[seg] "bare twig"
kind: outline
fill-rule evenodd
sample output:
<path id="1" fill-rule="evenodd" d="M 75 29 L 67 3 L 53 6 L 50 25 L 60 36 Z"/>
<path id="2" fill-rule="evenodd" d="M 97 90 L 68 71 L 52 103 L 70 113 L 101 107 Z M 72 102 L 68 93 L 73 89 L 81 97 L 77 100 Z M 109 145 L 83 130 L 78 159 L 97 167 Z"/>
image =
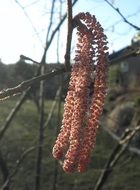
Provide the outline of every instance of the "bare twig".
<path id="1" fill-rule="evenodd" d="M 57 98 L 58 102 L 58 106 L 57 119 L 56 134 L 55 133 L 56 139 L 58 134 L 60 124 L 61 116 L 61 100 L 62 96 L 63 84 L 63 77 L 61 74 L 60 78 L 61 76 L 60 81 L 60 85 L 61 83 L 60 88 L 58 96 L 59 95 Z M 53 188 L 51 189 L 56 190 L 57 185 L 58 171 L 58 164 L 57 160 L 55 160 L 54 165 L 54 175 Z"/>
<path id="2" fill-rule="evenodd" d="M 66 47 L 65 62 L 66 70 L 70 70 L 70 52 L 71 48 L 72 34 L 73 29 L 72 22 L 72 2 L 71 0 L 67 0 L 67 10 L 68 20 L 68 24 L 67 39 Z"/>
<path id="3" fill-rule="evenodd" d="M 1 188 L 0 189 L 1 190 L 6 190 L 6 189 L 11 181 L 12 178 L 14 177 L 18 170 L 21 164 L 29 153 L 30 153 L 34 150 L 35 150 L 36 147 L 31 147 L 29 148 L 23 152 L 19 159 L 16 161 L 16 163 L 15 167 L 14 167 L 12 172 L 11 173 L 7 178 L 5 182 Z"/>
<path id="4" fill-rule="evenodd" d="M 50 15 L 50 19 L 48 20 L 50 20 L 47 32 L 46 39 L 46 43 L 48 40 L 49 36 L 52 24 L 54 12 L 54 8 L 55 2 L 57 0 L 53 0 L 52 3 L 51 11 Z"/>
<path id="5" fill-rule="evenodd" d="M 55 107 L 58 100 L 59 94 L 60 96 L 61 88 L 62 87 L 59 87 L 56 93 L 55 99 L 52 104 L 50 111 L 49 109 L 49 114 L 46 121 L 44 125 L 44 127 L 45 129 L 48 125 L 52 117 L 54 110 Z"/>
<path id="6" fill-rule="evenodd" d="M 59 51 L 60 37 L 60 29 L 58 30 L 57 41 L 57 48 L 56 52 L 57 56 L 57 63 L 59 63 Z M 59 18 L 61 21 L 62 13 L 62 0 L 59 0 L 60 5 L 59 12 Z"/>
<path id="7" fill-rule="evenodd" d="M 41 64 L 40 63 L 26 56 L 22 55 L 20 55 L 20 58 L 24 60 L 30 61 L 37 64 Z"/>
<path id="8" fill-rule="evenodd" d="M 17 102 L 15 106 L 11 111 L 7 117 L 5 123 L 2 127 L 0 131 L 0 141 L 2 139 L 11 122 L 16 114 L 20 108 L 23 102 L 25 101 L 27 94 L 25 91 Z"/>
<path id="9" fill-rule="evenodd" d="M 32 27 L 35 33 L 35 34 L 41 43 L 43 47 L 43 43 L 39 35 L 38 36 L 38 32 L 31 19 L 27 13 L 25 9 L 25 7 L 23 7 L 21 3 L 17 0 L 15 0 L 15 1 L 19 7 L 23 10 L 24 14 L 28 20 Z"/>
<path id="10" fill-rule="evenodd" d="M 121 142 L 121 138 L 119 137 L 107 127 L 104 127 L 103 125 L 101 126 L 112 138 L 116 141 L 118 142 L 116 143 L 120 143 Z M 139 156 L 140 156 L 140 149 L 137 148 L 130 145 L 129 144 L 128 150 L 133 153 Z"/>
<path id="11" fill-rule="evenodd" d="M 140 129 L 140 126 L 137 126 L 131 129 L 126 129 L 132 132 L 124 138 L 125 139 L 120 140 L 120 144 L 124 145 L 125 144 L 130 142 L 131 140 Z"/>
<path id="12" fill-rule="evenodd" d="M 107 0 L 103 0 L 110 5 L 121 17 L 124 21 L 124 22 L 128 24 L 132 27 L 137 30 L 140 30 L 140 27 L 137 26 L 128 21 L 125 17 L 120 11 L 119 8 L 115 8 L 113 4 L 112 4 Z"/>
<path id="13" fill-rule="evenodd" d="M 106 28 L 105 29 L 104 31 L 106 32 L 107 31 L 111 28 L 115 27 L 117 25 L 122 22 L 122 19 L 119 19 L 119 20 L 115 22 L 111 25 Z M 132 17 L 135 16 L 140 13 L 140 9 L 137 10 L 137 11 L 132 14 L 126 16 L 125 18 L 127 19 Z"/>
<path id="14" fill-rule="evenodd" d="M 67 16 L 67 13 L 65 13 L 63 17 L 52 33 L 50 39 L 47 41 L 45 51 L 46 52 L 50 46 L 53 39 L 57 31 L 58 31 L 65 20 Z M 74 0 L 74 3 L 73 1 L 72 6 L 74 6 L 78 0 Z"/>
<path id="15" fill-rule="evenodd" d="M 43 80 L 41 80 L 40 85 L 40 117 L 39 134 L 38 142 L 37 157 L 36 168 L 35 185 L 35 190 L 39 190 L 40 189 L 41 181 L 42 162 L 43 154 L 43 148 L 42 148 L 44 141 L 44 131 L 45 115 L 44 109 L 45 105 L 45 84 Z M 45 73 L 45 65 L 46 59 L 47 47 L 48 37 L 51 29 L 53 17 L 54 10 L 55 0 L 53 0 L 52 3 L 51 11 L 50 22 L 48 29 L 48 31 L 46 37 L 46 45 L 43 56 L 41 62 L 41 75 L 44 75 Z"/>
<path id="16" fill-rule="evenodd" d="M 27 89 L 32 85 L 36 83 L 42 81 L 40 80 L 45 80 L 53 77 L 59 74 L 61 74 L 65 72 L 65 69 L 63 68 L 61 69 L 53 70 L 50 72 L 43 75 L 37 76 L 38 77 L 33 77 L 33 78 L 22 82 L 22 83 L 15 87 L 11 88 L 9 88 L 5 90 L 0 91 L 0 100 L 3 100 L 9 98 L 9 97 L 17 95 Z"/>
<path id="17" fill-rule="evenodd" d="M 122 155 L 126 150 L 128 148 L 129 144 L 136 133 L 140 130 L 140 126 L 136 126 L 132 131 L 130 130 L 125 130 L 124 134 L 123 134 L 121 139 L 112 152 L 106 164 L 104 169 L 99 178 L 95 186 L 94 190 L 101 190 L 105 182 L 112 171 L 114 166 L 115 166 Z"/>
<path id="18" fill-rule="evenodd" d="M 40 84 L 40 118 L 39 133 L 38 142 L 37 157 L 36 167 L 35 186 L 35 190 L 39 190 L 40 189 L 41 179 L 42 164 L 43 152 L 42 145 L 43 147 L 44 139 L 44 115 L 45 117 L 44 108 L 44 100 L 45 96 L 44 91 L 44 81 L 41 81 Z M 43 63 L 42 66 L 41 74 L 44 74 L 45 65 Z"/>

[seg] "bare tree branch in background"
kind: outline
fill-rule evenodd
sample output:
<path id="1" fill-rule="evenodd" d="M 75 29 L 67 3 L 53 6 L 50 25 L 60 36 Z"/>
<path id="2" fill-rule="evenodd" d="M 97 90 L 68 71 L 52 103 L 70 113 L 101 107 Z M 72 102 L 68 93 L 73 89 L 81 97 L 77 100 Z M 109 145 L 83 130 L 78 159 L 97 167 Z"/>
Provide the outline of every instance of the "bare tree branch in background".
<path id="1" fill-rule="evenodd" d="M 29 148 L 23 152 L 19 159 L 16 161 L 16 165 L 14 166 L 13 170 L 9 176 L 8 175 L 4 183 L 0 189 L 1 190 L 9 190 L 7 189 L 13 177 L 14 177 L 18 170 L 21 164 L 29 153 L 30 153 L 34 150 L 35 150 L 36 147 L 31 147 Z"/>
<path id="2" fill-rule="evenodd" d="M 40 189 L 41 181 L 42 164 L 43 152 L 43 148 L 42 148 L 44 141 L 44 130 L 45 116 L 45 112 L 44 108 L 45 104 L 45 85 L 44 81 L 41 81 L 40 84 L 40 100 L 39 98 L 40 104 L 40 122 L 39 129 L 38 146 L 37 153 L 36 164 L 35 181 L 35 190 L 39 190 Z M 52 3 L 51 8 L 50 19 L 50 23 L 47 31 L 46 40 L 46 46 L 47 48 L 47 43 L 50 31 L 52 26 L 53 16 L 55 4 L 55 0 L 53 0 Z M 46 47 L 40 64 L 41 66 L 41 75 L 44 75 L 45 73 L 46 54 L 47 52 Z"/>
<path id="3" fill-rule="evenodd" d="M 72 16 L 72 2 L 71 0 L 67 0 L 67 9 L 68 21 L 68 25 L 67 29 L 68 27 L 67 36 L 66 50 L 65 59 L 65 64 L 66 70 L 70 70 L 70 54 L 71 48 L 72 34 L 73 29 L 72 22 L 73 17 Z"/>
<path id="4" fill-rule="evenodd" d="M 117 13 L 121 16 L 125 23 L 129 24 L 130 26 L 139 31 L 140 29 L 140 27 L 137 26 L 128 21 L 124 15 L 120 12 L 119 8 L 115 8 L 114 5 L 107 0 L 103 0 L 110 5 Z"/>
<path id="5" fill-rule="evenodd" d="M 54 12 L 55 0 L 53 0 L 52 3 L 51 11 L 50 16 L 50 21 L 47 32 L 46 39 L 46 43 L 48 41 L 51 28 L 52 27 L 53 19 Z"/>
<path id="6" fill-rule="evenodd" d="M 59 130 L 60 123 L 61 119 L 61 109 L 62 97 L 63 83 L 64 79 L 63 81 L 63 75 L 61 75 L 59 79 L 60 81 L 60 87 L 59 91 L 60 90 L 57 98 L 58 104 L 57 117 L 57 121 L 56 132 L 55 137 L 57 138 Z M 58 163 L 55 159 L 54 164 L 54 177 L 53 188 L 51 189 L 56 190 L 57 186 L 58 171 Z"/>
<path id="7" fill-rule="evenodd" d="M 57 41 L 57 48 L 56 52 L 57 56 L 57 64 L 61 63 L 60 62 L 59 57 L 59 53 L 60 39 L 60 29 L 58 30 Z M 62 4 L 63 4 L 62 0 L 59 0 L 60 5 L 59 6 L 59 19 L 61 22 L 62 12 Z"/>
<path id="8" fill-rule="evenodd" d="M 113 170 L 114 166 L 116 165 L 120 158 L 127 149 L 132 139 L 137 132 L 140 131 L 140 126 L 138 126 L 134 127 L 134 128 L 130 130 L 130 129 L 125 130 L 124 135 L 123 133 L 122 137 L 119 142 L 115 147 L 112 152 L 106 164 L 104 169 L 99 178 L 95 186 L 94 190 L 101 190 L 106 181 Z"/>
<path id="9" fill-rule="evenodd" d="M 18 111 L 25 100 L 26 98 L 27 93 L 25 91 L 20 98 L 16 103 L 15 107 L 10 111 L 9 115 L 8 115 L 4 124 L 1 128 L 0 133 L 0 141 L 2 139 L 11 122 Z"/>
<path id="10" fill-rule="evenodd" d="M 106 32 L 107 31 L 112 28 L 113 28 L 117 25 L 122 22 L 122 19 L 121 19 L 117 21 L 112 24 L 106 28 L 105 29 L 104 31 Z M 140 13 L 140 9 L 137 10 L 137 11 L 133 13 L 128 15 L 125 17 L 126 19 L 131 18 L 134 16 L 136 16 Z"/>
<path id="11" fill-rule="evenodd" d="M 63 17 L 52 33 L 49 40 L 48 40 L 46 44 L 45 51 L 47 51 L 50 46 L 53 39 L 56 33 L 59 29 L 61 25 L 62 25 L 65 20 L 67 16 L 67 13 L 65 13 Z M 78 0 L 74 0 L 74 3 L 73 1 L 72 6 L 74 6 Z"/>
<path id="12" fill-rule="evenodd" d="M 25 61 L 28 60 L 26 61 L 31 61 L 31 62 L 36 64 L 40 64 L 40 63 L 26 56 L 22 55 L 20 55 L 20 58 Z"/>
<path id="13" fill-rule="evenodd" d="M 12 97 L 10 96 L 14 96 L 22 92 L 27 89 L 32 85 L 36 83 L 41 81 L 42 80 L 46 80 L 59 74 L 61 74 L 65 72 L 65 69 L 62 67 L 61 69 L 53 70 L 52 71 L 42 75 L 36 76 L 38 77 L 33 77 L 33 78 L 22 82 L 22 83 L 15 87 L 14 88 L 10 88 L 0 91 L 0 100 L 2 100 Z"/>
<path id="14" fill-rule="evenodd" d="M 43 42 L 38 34 L 38 32 L 33 23 L 32 22 L 32 21 L 27 13 L 25 9 L 25 6 L 24 8 L 18 0 L 15 0 L 15 1 L 19 7 L 23 10 L 24 14 L 30 23 L 35 33 L 35 34 L 39 40 L 43 47 Z"/>
<path id="15" fill-rule="evenodd" d="M 119 137 L 107 127 L 106 127 L 103 125 L 101 125 L 102 129 L 108 133 L 111 137 L 113 140 L 117 141 L 118 144 L 121 140 L 120 137 Z M 133 153 L 139 156 L 140 156 L 140 149 L 137 148 L 130 145 L 129 144 L 128 150 Z"/>

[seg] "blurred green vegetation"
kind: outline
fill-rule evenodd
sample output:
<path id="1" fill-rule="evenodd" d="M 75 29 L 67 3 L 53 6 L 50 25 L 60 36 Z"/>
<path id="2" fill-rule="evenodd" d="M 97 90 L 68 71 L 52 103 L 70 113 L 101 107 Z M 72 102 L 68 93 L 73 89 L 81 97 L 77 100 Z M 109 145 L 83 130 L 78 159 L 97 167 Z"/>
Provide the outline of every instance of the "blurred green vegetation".
<path id="1" fill-rule="evenodd" d="M 120 80 L 121 70 L 119 63 L 118 65 L 116 65 L 112 67 L 109 68 L 109 74 L 108 72 L 109 77 L 108 78 L 109 86 L 110 88 L 115 87 L 116 87 L 117 83 L 118 85 L 120 81 L 118 80 Z"/>
<path id="2" fill-rule="evenodd" d="M 31 100 L 27 100 L 21 108 L 14 119 L 9 127 L 0 143 L 0 148 L 8 167 L 10 174 L 15 167 L 17 162 L 25 150 L 29 149 L 31 147 L 36 147 L 30 153 L 26 155 L 25 159 L 21 163 L 21 164 L 13 178 L 10 184 L 11 189 L 18 190 L 23 190 L 34 189 L 35 173 L 36 156 L 39 125 L 39 118 L 35 104 Z M 103 170 L 104 166 L 110 155 L 112 150 L 116 143 L 112 140 L 110 136 L 100 128 L 97 136 L 97 140 L 96 147 L 92 155 L 92 160 L 89 167 L 88 171 L 85 173 L 65 174 L 58 162 L 57 163 L 58 171 L 56 187 L 57 190 L 63 189 L 68 190 L 74 189 L 75 190 L 93 190 L 96 182 L 99 176 Z M 140 186 L 140 169 L 139 158 L 127 152 L 121 157 L 121 159 L 115 168 L 104 186 L 103 190 L 138 190 Z M 52 148 L 54 144 L 56 136 L 57 122 L 58 121 L 57 116 L 57 104 L 52 118 L 47 128 L 45 128 L 45 135 L 43 150 L 42 172 L 41 179 L 41 190 L 45 190 L 47 189 L 52 190 L 54 182 L 54 173 L 56 165 L 56 161 L 52 156 Z M 2 127 L 9 112 L 13 107 L 16 102 L 16 98 L 12 98 L 12 99 L 1 102 L 0 111 L 0 126 Z M 45 106 L 46 120 L 53 101 L 46 101 Z M 0 187 L 2 184 L 2 180 L 0 176 Z M 63 104 L 62 106 L 61 113 L 63 112 Z"/>

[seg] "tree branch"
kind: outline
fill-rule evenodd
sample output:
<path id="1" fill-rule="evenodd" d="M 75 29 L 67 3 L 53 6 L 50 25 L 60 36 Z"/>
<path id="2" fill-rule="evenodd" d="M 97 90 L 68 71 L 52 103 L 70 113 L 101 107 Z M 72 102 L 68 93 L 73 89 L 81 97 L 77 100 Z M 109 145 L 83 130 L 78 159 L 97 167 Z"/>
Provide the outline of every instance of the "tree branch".
<path id="1" fill-rule="evenodd" d="M 16 114 L 20 108 L 22 104 L 25 100 L 27 95 L 27 91 L 25 92 L 24 92 L 20 98 L 16 103 L 15 107 L 10 111 L 9 115 L 8 115 L 4 124 L 1 128 L 0 133 L 0 141 L 2 139 L 11 122 Z"/>
<path id="2" fill-rule="evenodd" d="M 112 5 L 114 4 L 112 4 L 107 0 L 103 0 L 112 7 L 121 17 L 124 21 L 124 22 L 128 24 L 135 29 L 139 31 L 140 29 L 140 27 L 137 26 L 128 21 L 125 17 L 120 11 L 119 8 L 116 8 Z"/>
<path id="3" fill-rule="evenodd" d="M 107 162 L 103 171 L 98 179 L 98 180 L 95 186 L 94 190 L 101 190 L 104 184 L 108 177 L 111 173 L 113 171 L 113 167 L 115 166 L 122 155 L 126 150 L 128 147 L 132 139 L 136 133 L 140 130 L 140 126 L 136 126 L 136 127 L 133 128 L 135 129 L 129 129 L 125 130 L 125 131 L 121 138 L 119 142 L 115 147 L 110 156 Z"/>
<path id="4" fill-rule="evenodd" d="M 49 36 L 52 24 L 54 12 L 55 1 L 57 0 L 53 0 L 52 2 L 51 13 L 50 17 L 50 21 L 47 32 L 46 39 L 46 43 L 48 40 Z"/>
<path id="5" fill-rule="evenodd" d="M 71 48 L 72 34 L 73 29 L 72 22 L 72 2 L 71 0 L 67 0 L 67 10 L 68 24 L 67 38 L 66 49 L 66 53 L 64 57 L 65 57 L 65 64 L 66 70 L 70 70 L 70 52 Z"/>
<path id="6" fill-rule="evenodd" d="M 63 23 L 65 20 L 67 16 L 67 13 L 65 13 L 63 17 L 52 33 L 50 39 L 47 41 L 46 46 L 44 53 L 47 51 L 50 46 L 53 39 L 56 33 L 60 28 L 60 27 Z M 73 1 L 72 6 L 74 6 L 78 0 L 74 0 L 74 3 Z"/>
<path id="7" fill-rule="evenodd" d="M 31 19 L 27 13 L 25 9 L 25 7 L 23 7 L 21 3 L 17 0 L 15 0 L 15 1 L 19 7 L 23 10 L 24 14 L 28 20 L 32 27 L 35 33 L 35 34 L 41 43 L 43 47 L 43 43 L 39 35 L 38 36 L 38 32 Z"/>
<path id="8" fill-rule="evenodd" d="M 30 153 L 37 147 L 30 147 L 30 148 L 24 151 L 20 157 L 16 162 L 15 168 L 14 166 L 12 173 L 11 171 L 11 173 L 7 178 L 5 182 L 0 189 L 1 190 L 8 190 L 5 188 L 7 188 L 12 178 L 14 177 L 18 170 L 21 164 L 29 153 Z"/>
<path id="9" fill-rule="evenodd" d="M 66 72 L 64 68 L 56 70 L 53 70 L 50 72 L 43 75 L 40 75 L 36 77 L 33 77 L 33 78 L 22 82 L 22 83 L 15 87 L 11 88 L 9 88 L 5 90 L 0 91 L 0 100 L 3 100 L 13 96 L 17 95 L 27 89 L 32 85 L 35 83 L 40 82 L 42 80 L 46 80 L 55 76 L 55 75 L 62 74 L 64 72 Z"/>
<path id="10" fill-rule="evenodd" d="M 24 60 L 30 61 L 37 64 L 41 64 L 40 63 L 26 56 L 22 55 L 20 55 L 20 58 Z"/>
<path id="11" fill-rule="evenodd" d="M 46 121 L 45 122 L 44 127 L 45 129 L 48 125 L 52 117 L 54 110 L 55 107 L 57 102 L 60 95 L 61 89 L 61 87 L 59 87 L 56 93 L 56 95 L 51 107 L 49 111 L 49 114 Z"/>

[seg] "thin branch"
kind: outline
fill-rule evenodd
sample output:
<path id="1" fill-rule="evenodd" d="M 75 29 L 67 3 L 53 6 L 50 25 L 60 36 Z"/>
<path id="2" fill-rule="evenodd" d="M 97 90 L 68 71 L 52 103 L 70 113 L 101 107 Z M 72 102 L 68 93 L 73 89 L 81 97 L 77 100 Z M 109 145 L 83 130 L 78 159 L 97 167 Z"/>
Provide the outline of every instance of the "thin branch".
<path id="1" fill-rule="evenodd" d="M 58 30 L 57 41 L 57 48 L 56 52 L 57 56 L 57 62 L 59 65 L 60 60 L 59 62 L 59 51 L 60 37 L 60 29 Z M 59 14 L 59 18 L 61 21 L 62 13 L 62 0 L 58 1 L 60 2 Z"/>
<path id="2" fill-rule="evenodd" d="M 31 79 L 24 81 L 17 86 L 12 88 L 9 88 L 5 90 L 0 91 L 0 100 L 3 100 L 13 96 L 17 95 L 27 89 L 32 85 L 35 83 L 37 83 L 41 81 L 42 80 L 46 80 L 51 78 L 55 76 L 63 73 L 64 71 L 65 73 L 65 69 L 63 68 L 61 69 L 53 70 L 50 72 L 43 75 L 40 75 L 36 77 L 34 77 Z"/>
<path id="3" fill-rule="evenodd" d="M 40 189 L 41 179 L 42 164 L 43 152 L 42 145 L 43 147 L 44 139 L 44 115 L 45 117 L 44 108 L 44 101 L 45 97 L 44 90 L 44 81 L 41 81 L 40 84 L 40 119 L 39 132 L 38 143 L 37 158 L 36 167 L 35 182 L 35 190 L 39 190 Z M 45 73 L 44 72 L 45 66 L 43 63 L 42 67 L 42 71 L 41 74 Z"/>
<path id="4" fill-rule="evenodd" d="M 122 155 L 126 150 L 128 148 L 129 144 L 136 133 L 140 130 L 140 126 L 136 126 L 132 131 L 130 130 L 125 130 L 124 134 L 123 134 L 121 139 L 119 143 L 116 145 L 111 154 L 107 162 L 103 171 L 98 179 L 98 180 L 95 186 L 94 190 L 101 190 L 104 184 L 108 177 L 111 173 L 113 169 L 114 165 L 115 166 Z M 129 140 L 128 138 L 129 136 Z"/>
<path id="5" fill-rule="evenodd" d="M 44 55 L 45 55 L 47 51 L 50 46 L 53 39 L 57 31 L 58 31 L 65 20 L 67 16 L 67 13 L 65 13 L 63 17 L 52 33 L 50 38 L 46 43 L 45 52 L 44 50 Z M 74 6 L 78 0 L 74 0 L 74 3 L 73 1 L 72 6 Z"/>
<path id="6" fill-rule="evenodd" d="M 59 96 L 57 98 L 58 102 L 58 106 L 57 119 L 56 134 L 55 135 L 57 139 L 60 124 L 61 116 L 61 106 L 62 100 L 61 102 L 62 97 L 63 83 L 64 79 L 63 81 L 63 77 L 61 74 L 60 79 L 60 83 Z M 57 160 L 55 160 L 54 165 L 54 177 L 53 186 L 52 190 L 56 190 L 57 186 L 58 172 L 58 164 Z"/>
<path id="7" fill-rule="evenodd" d="M 48 125 L 52 117 L 54 110 L 55 107 L 58 100 L 59 94 L 60 96 L 61 88 L 62 87 L 59 87 L 56 93 L 56 95 L 51 107 L 50 111 L 49 109 L 49 114 L 46 121 L 44 125 L 44 127 L 45 129 Z"/>
<path id="8" fill-rule="evenodd" d="M 11 181 L 12 178 L 14 177 L 18 170 L 21 164 L 29 153 L 30 153 L 34 150 L 35 150 L 36 147 L 31 147 L 29 148 L 23 152 L 19 159 L 16 161 L 16 163 L 15 167 L 14 167 L 12 172 L 11 173 L 7 178 L 5 182 L 1 188 L 0 189 L 1 190 L 6 190 L 6 189 Z"/>
<path id="9" fill-rule="evenodd" d="M 105 29 L 104 31 L 106 32 L 107 31 L 111 28 L 115 27 L 117 25 L 122 22 L 122 19 L 119 20 L 115 22 L 111 25 L 106 28 Z M 127 19 L 135 16 L 140 13 L 140 9 L 137 10 L 137 11 L 132 14 L 126 16 L 125 18 Z"/>
<path id="10" fill-rule="evenodd" d="M 101 125 L 102 129 L 106 131 L 117 143 L 120 143 L 121 142 L 121 138 L 119 137 L 107 127 L 104 127 L 102 124 L 102 127 Z M 133 153 L 139 156 L 140 156 L 140 149 L 137 148 L 130 145 L 129 144 L 128 150 Z"/>
<path id="11" fill-rule="evenodd" d="M 43 47 L 43 43 L 39 35 L 38 36 L 38 32 L 35 26 L 34 26 L 32 21 L 27 13 L 25 9 L 26 8 L 22 6 L 18 0 L 15 0 L 15 1 L 19 7 L 23 10 L 24 14 L 28 20 L 32 27 L 35 33 L 35 34 L 41 43 Z"/>
<path id="12" fill-rule="evenodd" d="M 27 95 L 27 92 L 24 92 L 20 98 L 16 103 L 15 107 L 10 111 L 9 115 L 8 115 L 4 124 L 1 128 L 0 133 L 0 141 L 2 139 L 10 124 L 16 114 L 25 100 Z"/>
<path id="13" fill-rule="evenodd" d="M 22 55 L 20 55 L 20 58 L 24 60 L 30 61 L 37 64 L 41 64 L 40 63 L 26 56 Z"/>
<path id="14" fill-rule="evenodd" d="M 121 17 L 124 21 L 124 22 L 128 24 L 135 29 L 139 31 L 140 29 L 140 27 L 137 26 L 128 21 L 125 17 L 120 11 L 119 8 L 116 8 L 112 5 L 114 4 L 112 4 L 107 0 L 103 0 L 110 5 Z"/>
<path id="15" fill-rule="evenodd" d="M 38 0 L 35 1 L 31 3 L 26 5 L 25 8 L 29 8 L 30 6 L 34 6 L 33 5 L 38 3 L 40 1 Z"/>
<path id="16" fill-rule="evenodd" d="M 36 162 L 36 166 L 35 183 L 35 190 L 39 190 L 41 185 L 41 178 L 42 166 L 43 150 L 42 145 L 43 147 L 44 139 L 44 132 L 45 114 L 45 84 L 43 80 L 41 80 L 40 85 L 40 117 L 39 133 L 38 142 L 37 157 Z M 56 0 L 53 0 L 52 3 L 51 11 L 50 22 L 47 33 L 46 38 L 46 45 L 42 59 L 40 65 L 41 63 L 41 75 L 44 75 L 45 73 L 45 67 L 47 48 L 48 37 L 51 29 L 52 24 L 53 16 L 55 1 Z"/>
<path id="17" fill-rule="evenodd" d="M 73 28 L 72 23 L 72 2 L 71 0 L 67 0 L 67 10 L 68 24 L 67 38 L 66 49 L 66 53 L 64 57 L 65 57 L 65 64 L 66 70 L 70 70 L 70 51 L 71 49 L 72 35 Z"/>
<path id="18" fill-rule="evenodd" d="M 127 129 L 128 132 L 128 130 L 132 132 L 124 138 L 125 139 L 120 140 L 120 144 L 124 145 L 125 144 L 129 143 L 131 140 L 140 129 L 140 125 L 138 126 L 137 126 L 131 129 Z"/>
<path id="19" fill-rule="evenodd" d="M 45 103 L 44 105 L 45 96 L 44 85 L 44 81 L 41 81 L 40 84 L 40 100 L 39 98 L 40 102 L 40 120 L 39 131 L 38 144 L 37 155 L 36 166 L 35 183 L 35 190 L 39 190 L 40 189 L 41 179 L 42 164 L 43 152 L 42 145 L 43 147 L 44 139 L 44 120 L 45 116 L 44 109 Z M 45 69 L 45 59 L 44 62 L 41 62 L 41 75 L 44 75 Z"/>
<path id="20" fill-rule="evenodd" d="M 50 17 L 49 21 L 50 20 L 47 32 L 46 39 L 46 41 L 47 43 L 50 32 L 52 24 L 54 12 L 54 8 L 55 2 L 57 0 L 53 0 L 52 3 L 51 11 L 50 15 L 51 13 Z"/>

